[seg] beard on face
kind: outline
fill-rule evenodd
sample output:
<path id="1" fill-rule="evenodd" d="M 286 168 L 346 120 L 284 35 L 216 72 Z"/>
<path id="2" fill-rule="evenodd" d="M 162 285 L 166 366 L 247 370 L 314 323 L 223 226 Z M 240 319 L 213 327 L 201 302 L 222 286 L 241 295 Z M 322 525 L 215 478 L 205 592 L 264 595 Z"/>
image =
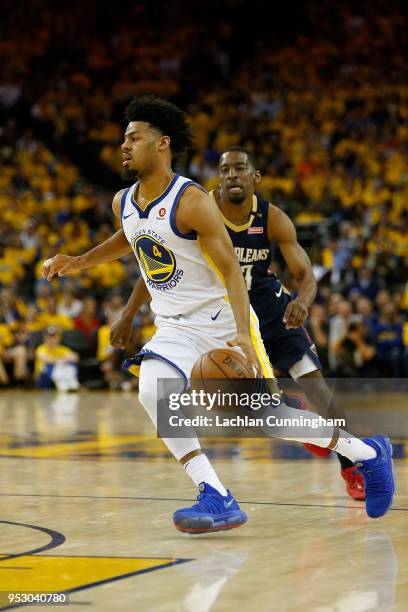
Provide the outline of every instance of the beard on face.
<path id="1" fill-rule="evenodd" d="M 121 176 L 124 181 L 135 181 L 138 177 L 138 171 L 134 169 L 126 167 L 124 167 L 121 172 Z"/>
<path id="2" fill-rule="evenodd" d="M 243 187 L 241 193 L 231 193 L 226 185 L 221 184 L 219 189 L 221 197 L 226 199 L 230 204 L 239 205 L 243 203 L 246 197 L 246 189 Z"/>
<path id="3" fill-rule="evenodd" d="M 228 194 L 228 199 L 231 204 L 239 205 L 243 203 L 246 197 L 244 193 L 240 194 Z"/>

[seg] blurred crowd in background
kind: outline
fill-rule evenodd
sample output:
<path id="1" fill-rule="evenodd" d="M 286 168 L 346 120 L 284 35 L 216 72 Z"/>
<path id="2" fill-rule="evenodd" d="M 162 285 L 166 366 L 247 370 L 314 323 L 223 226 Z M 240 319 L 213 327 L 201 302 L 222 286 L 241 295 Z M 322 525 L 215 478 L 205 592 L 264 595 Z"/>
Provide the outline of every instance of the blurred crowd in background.
<path id="1" fill-rule="evenodd" d="M 116 228 L 111 211 L 112 194 L 123 186 L 120 176 L 124 108 L 133 95 L 148 92 L 170 98 L 188 111 L 197 148 L 179 161 L 179 169 L 211 189 L 216 186 L 219 154 L 228 146 L 242 144 L 253 154 L 264 177 L 258 191 L 294 218 L 300 240 L 310 255 L 320 289 L 308 323 L 328 374 L 335 376 L 408 377 L 408 104 L 407 15 L 391 3 L 374 2 L 354 9 L 346 2 L 311 3 L 296 11 L 283 12 L 275 22 L 263 19 L 262 1 L 227 0 L 222 3 L 172 0 L 162 7 L 125 0 L 119 9 L 112 4 L 69 2 L 69 9 L 41 0 L 32 0 L 27 8 L 7 0 L 1 4 L 0 82 L 0 385 L 41 383 L 39 373 L 52 358 L 79 367 L 79 380 L 118 388 L 132 384 L 118 368 L 125 354 L 109 348 L 109 325 L 118 317 L 139 273 L 134 257 L 93 268 L 80 275 L 48 283 L 41 278 L 42 261 L 58 252 L 75 255 L 106 239 Z M 132 355 L 155 331 L 148 306 L 134 321 L 134 338 L 127 352 Z M 272 268 L 295 293 L 296 289 L 278 254 Z"/>

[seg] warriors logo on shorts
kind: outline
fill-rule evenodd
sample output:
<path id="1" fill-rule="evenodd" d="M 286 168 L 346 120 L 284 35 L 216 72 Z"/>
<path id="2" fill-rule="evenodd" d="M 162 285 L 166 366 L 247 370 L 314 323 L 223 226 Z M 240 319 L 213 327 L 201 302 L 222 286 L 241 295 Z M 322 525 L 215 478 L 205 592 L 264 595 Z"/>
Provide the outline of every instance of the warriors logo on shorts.
<path id="1" fill-rule="evenodd" d="M 150 236 L 143 234 L 134 239 L 134 251 L 140 264 L 148 279 L 153 282 L 158 284 L 167 282 L 173 277 L 176 269 L 176 261 L 173 253 L 162 244 Z"/>

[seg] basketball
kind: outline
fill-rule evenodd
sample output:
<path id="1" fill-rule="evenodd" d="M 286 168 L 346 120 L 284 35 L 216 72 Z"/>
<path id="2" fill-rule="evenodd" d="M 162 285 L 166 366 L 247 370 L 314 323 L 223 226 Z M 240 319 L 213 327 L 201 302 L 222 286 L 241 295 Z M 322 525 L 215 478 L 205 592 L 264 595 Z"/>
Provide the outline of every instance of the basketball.
<path id="1" fill-rule="evenodd" d="M 233 379 L 248 379 L 255 378 L 255 374 L 243 355 L 236 350 L 224 348 L 226 349 L 216 349 L 206 352 L 198 359 L 193 368 L 191 374 L 191 379 L 195 381 L 201 381 L 205 387 L 205 379 L 218 379 L 222 378 Z"/>
<path id="2" fill-rule="evenodd" d="M 198 391 L 202 390 L 206 393 L 212 394 L 215 393 L 240 393 L 245 392 L 250 393 L 254 391 L 253 385 L 256 382 L 254 372 L 247 362 L 244 356 L 236 350 L 226 348 L 224 349 L 214 349 L 203 354 L 197 361 L 192 370 L 190 382 L 191 389 Z M 224 405 L 223 410 L 229 409 L 235 411 L 238 407 L 233 404 L 228 407 Z M 253 384 L 248 385 L 248 380 L 254 380 Z"/>

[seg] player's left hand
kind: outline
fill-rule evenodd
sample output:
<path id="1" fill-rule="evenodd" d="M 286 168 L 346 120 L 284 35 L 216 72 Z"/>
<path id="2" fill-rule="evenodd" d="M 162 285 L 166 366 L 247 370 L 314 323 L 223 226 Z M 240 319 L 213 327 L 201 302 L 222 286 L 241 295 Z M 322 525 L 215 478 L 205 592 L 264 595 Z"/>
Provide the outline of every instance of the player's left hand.
<path id="1" fill-rule="evenodd" d="M 256 354 L 251 338 L 249 334 L 244 334 L 238 333 L 235 339 L 226 343 L 231 347 L 238 346 L 241 348 L 245 355 L 248 360 L 250 367 L 251 365 L 258 377 L 263 377 L 262 369 Z"/>
<path id="2" fill-rule="evenodd" d="M 110 332 L 110 343 L 114 348 L 125 349 L 130 341 L 132 334 L 133 329 L 132 324 L 132 320 L 122 315 L 119 319 L 112 324 Z"/>
<path id="3" fill-rule="evenodd" d="M 283 319 L 286 329 L 294 329 L 300 327 L 304 322 L 307 318 L 308 314 L 308 310 L 302 301 L 297 298 L 289 302 L 289 303 L 284 314 Z"/>
<path id="4" fill-rule="evenodd" d="M 79 257 L 57 254 L 43 263 L 42 273 L 42 277 L 47 279 L 49 281 L 57 274 L 61 277 L 70 274 L 75 274 L 82 270 L 81 261 L 81 257 Z"/>

